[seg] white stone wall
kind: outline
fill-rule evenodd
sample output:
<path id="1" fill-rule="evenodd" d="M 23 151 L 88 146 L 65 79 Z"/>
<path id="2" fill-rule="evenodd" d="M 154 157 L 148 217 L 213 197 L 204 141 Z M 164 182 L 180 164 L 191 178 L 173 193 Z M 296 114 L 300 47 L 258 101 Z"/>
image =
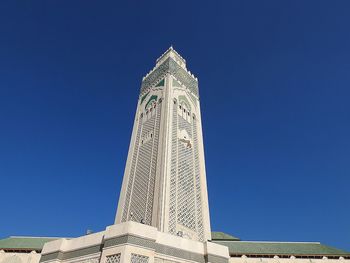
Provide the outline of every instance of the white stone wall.
<path id="1" fill-rule="evenodd" d="M 208 207 L 204 157 L 202 133 L 201 128 L 201 118 L 198 98 L 195 96 L 173 76 L 170 76 L 169 95 L 170 107 L 169 122 L 170 126 L 169 131 L 169 164 L 167 188 L 170 190 L 166 193 L 168 212 L 167 210 L 165 232 L 176 234 L 180 233 L 185 238 L 203 241 L 210 239 L 210 234 L 209 211 Z"/>
<path id="2" fill-rule="evenodd" d="M 61 239 L 46 243 L 43 249 L 42 254 L 41 262 L 48 263 L 146 263 L 151 263 L 165 261 L 173 262 L 204 263 L 206 254 L 222 259 L 211 263 L 228 263 L 229 256 L 227 247 L 208 242 L 202 242 L 186 239 L 159 231 L 154 227 L 129 221 L 125 223 L 109 226 L 105 231 L 69 240 L 65 239 Z M 90 252 L 92 247 L 100 247 L 99 251 Z"/>
<path id="3" fill-rule="evenodd" d="M 37 253 L 34 251 L 30 253 L 12 253 L 6 252 L 2 250 L 1 252 L 0 250 L 0 263 L 39 263 L 39 262 L 41 255 L 42 254 Z"/>

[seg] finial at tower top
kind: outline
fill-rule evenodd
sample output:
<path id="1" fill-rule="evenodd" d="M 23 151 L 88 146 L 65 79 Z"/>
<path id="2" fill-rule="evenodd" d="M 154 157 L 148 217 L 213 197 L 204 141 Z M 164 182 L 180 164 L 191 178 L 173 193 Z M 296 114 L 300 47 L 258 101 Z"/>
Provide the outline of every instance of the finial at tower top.
<path id="1" fill-rule="evenodd" d="M 177 62 L 182 68 L 186 69 L 186 60 L 174 49 L 172 45 L 156 60 L 156 66 L 158 66 L 163 63 L 166 59 L 170 57 L 171 58 Z"/>

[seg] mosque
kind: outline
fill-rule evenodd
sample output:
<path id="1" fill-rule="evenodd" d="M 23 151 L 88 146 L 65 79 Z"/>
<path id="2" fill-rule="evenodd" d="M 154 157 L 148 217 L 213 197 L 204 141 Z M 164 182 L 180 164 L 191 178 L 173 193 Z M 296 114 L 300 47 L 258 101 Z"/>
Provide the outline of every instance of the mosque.
<path id="1" fill-rule="evenodd" d="M 25 237 L 13 236 L 0 240 L 0 263 L 184 263 L 293 263 L 350 262 L 350 253 L 339 249 L 316 242 L 281 242 L 243 241 L 236 237 L 222 232 L 211 232 L 206 177 L 198 80 L 187 68 L 185 60 L 171 47 L 157 59 L 155 67 L 143 78 L 134 121 L 132 133 L 115 222 L 103 231 L 73 238 Z"/>

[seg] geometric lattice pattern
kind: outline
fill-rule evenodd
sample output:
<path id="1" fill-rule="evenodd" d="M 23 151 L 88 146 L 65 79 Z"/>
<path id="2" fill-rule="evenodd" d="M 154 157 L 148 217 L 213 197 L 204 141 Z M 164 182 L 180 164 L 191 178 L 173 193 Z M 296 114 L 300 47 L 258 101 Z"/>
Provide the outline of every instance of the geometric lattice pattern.
<path id="1" fill-rule="evenodd" d="M 106 263 L 120 263 L 121 255 L 120 253 L 118 254 L 111 255 L 106 257 Z"/>
<path id="2" fill-rule="evenodd" d="M 154 197 L 154 194 L 156 171 L 158 151 L 161 110 L 161 102 L 160 100 L 151 104 L 152 106 L 147 108 L 140 116 L 137 125 L 137 131 L 135 143 L 135 148 L 133 152 L 130 174 L 130 179 L 127 186 L 126 199 L 123 210 L 122 221 L 131 221 L 142 222 L 151 226 Z M 153 95 L 150 97 L 158 97 Z"/>
<path id="3" fill-rule="evenodd" d="M 196 205 L 197 221 L 197 231 L 200 238 L 205 236 L 204 235 L 203 216 L 202 209 L 202 205 L 201 207 L 202 202 L 201 191 L 200 174 L 199 153 L 198 148 L 199 150 L 197 131 L 197 121 L 194 115 L 193 116 L 193 134 L 194 164 L 195 185 L 196 191 L 196 203 L 200 205 Z"/>
<path id="4" fill-rule="evenodd" d="M 171 149 L 171 161 L 170 184 L 170 196 L 169 203 L 170 201 L 169 212 L 169 224 L 168 228 L 169 233 L 176 235 L 176 211 L 177 197 L 176 199 L 177 191 L 177 169 L 178 137 L 178 131 L 177 118 L 178 120 L 177 100 L 175 99 L 173 100 L 172 119 L 172 125 L 171 140 L 172 144 Z"/>
<path id="5" fill-rule="evenodd" d="M 199 151 L 198 148 L 197 121 L 194 115 L 184 109 L 183 105 L 174 98 L 172 113 L 172 127 L 171 140 L 172 144 L 171 153 L 170 190 L 169 223 L 169 233 L 173 234 L 177 234 L 177 224 L 181 225 L 197 233 L 197 237 L 200 241 L 204 239 L 204 234 L 201 191 L 200 176 Z M 185 130 L 193 143 L 192 147 L 188 147 L 188 145 L 181 142 L 177 132 Z"/>
<path id="6" fill-rule="evenodd" d="M 193 148 L 191 147 L 187 147 L 187 145 L 183 143 L 179 143 L 178 148 L 178 178 L 177 182 L 178 186 L 177 197 L 177 221 L 182 225 L 195 231 L 196 229 L 196 208 L 194 195 L 195 193 L 194 175 Z M 186 130 L 188 135 L 192 138 L 192 131 L 190 123 L 186 120 L 180 114 L 178 123 L 179 127 L 179 130 Z"/>
<path id="7" fill-rule="evenodd" d="M 131 263 L 148 263 L 149 259 L 149 257 L 137 254 L 133 254 L 132 252 L 131 257 Z"/>
<path id="8" fill-rule="evenodd" d="M 142 94 L 151 86 L 156 84 L 156 82 L 166 74 L 169 73 L 174 76 L 183 84 L 194 94 L 198 97 L 198 83 L 196 79 L 192 76 L 184 69 L 175 62 L 172 58 L 167 58 L 162 64 L 143 80 L 141 90 L 141 94 Z"/>

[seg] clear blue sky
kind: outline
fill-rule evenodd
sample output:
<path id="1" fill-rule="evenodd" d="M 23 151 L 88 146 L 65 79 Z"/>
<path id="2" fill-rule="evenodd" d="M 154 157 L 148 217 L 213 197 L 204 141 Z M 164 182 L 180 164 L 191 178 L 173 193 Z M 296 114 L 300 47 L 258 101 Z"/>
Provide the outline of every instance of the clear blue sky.
<path id="1" fill-rule="evenodd" d="M 129 142 L 141 79 L 154 65 L 155 59 L 171 45 L 187 60 L 188 68 L 199 78 L 212 229 L 227 232 L 246 240 L 307 241 L 318 241 L 350 251 L 350 26 L 350 1 L 248 1 L 77 1 L 24 1 L 2 0 L 0 4 L 0 210 L 0 237 L 11 235 L 57 236 L 80 236 L 88 229 L 99 231 L 113 223 Z"/>

